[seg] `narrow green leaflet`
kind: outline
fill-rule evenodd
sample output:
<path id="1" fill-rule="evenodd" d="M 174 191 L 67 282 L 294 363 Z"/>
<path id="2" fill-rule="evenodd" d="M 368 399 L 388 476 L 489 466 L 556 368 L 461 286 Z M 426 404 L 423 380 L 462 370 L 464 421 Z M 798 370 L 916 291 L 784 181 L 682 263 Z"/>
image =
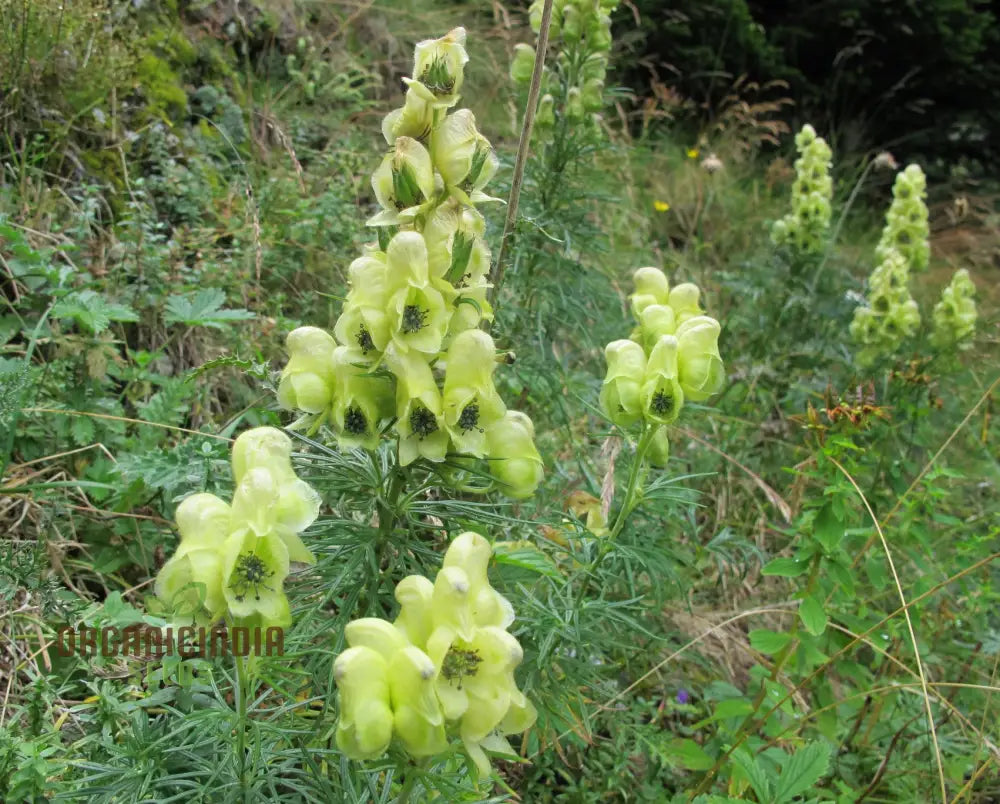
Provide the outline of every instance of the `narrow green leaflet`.
<path id="1" fill-rule="evenodd" d="M 797 577 L 807 572 L 809 568 L 809 562 L 786 557 L 775 558 L 762 568 L 762 574 L 766 576 Z"/>

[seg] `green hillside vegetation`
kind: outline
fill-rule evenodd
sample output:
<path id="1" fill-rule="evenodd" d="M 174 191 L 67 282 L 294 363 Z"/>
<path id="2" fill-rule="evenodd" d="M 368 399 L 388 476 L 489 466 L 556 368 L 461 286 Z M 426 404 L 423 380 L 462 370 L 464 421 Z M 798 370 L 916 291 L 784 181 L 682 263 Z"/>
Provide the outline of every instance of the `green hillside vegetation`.
<path id="1" fill-rule="evenodd" d="M 857 48 L 828 69 L 812 32 L 834 25 L 825 7 L 808 12 L 749 2 L 674 3 L 556 0 L 525 5 L 482 0 L 0 1 L 0 796 L 4 801 L 559 802 L 987 802 L 1000 800 L 1000 494 L 1000 281 L 1000 196 L 994 149 L 996 18 L 984 3 L 938 1 L 887 24 L 877 3 L 842 2 L 836 30 Z M 259 645 L 246 655 L 123 656 L 123 630 L 219 626 L 280 634 L 281 652 Z M 943 71 L 885 89 L 886 52 L 911 35 Z M 949 120 L 938 132 L 914 121 L 922 98 Z"/>

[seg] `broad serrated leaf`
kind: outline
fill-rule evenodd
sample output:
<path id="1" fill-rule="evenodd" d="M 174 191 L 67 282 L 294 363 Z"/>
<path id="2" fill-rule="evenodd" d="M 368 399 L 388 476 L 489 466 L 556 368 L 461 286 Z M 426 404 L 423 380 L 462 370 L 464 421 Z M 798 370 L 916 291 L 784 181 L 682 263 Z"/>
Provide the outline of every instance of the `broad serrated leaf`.
<path id="1" fill-rule="evenodd" d="M 792 638 L 790 634 L 776 632 L 766 629 L 756 629 L 749 632 L 749 638 L 751 646 L 754 650 L 770 655 L 777 653 L 786 646 Z"/>
<path id="2" fill-rule="evenodd" d="M 79 446 L 89 445 L 93 442 L 95 431 L 95 427 L 93 419 L 88 416 L 73 416 L 70 422 L 70 432 L 75 443 Z"/>
<path id="3" fill-rule="evenodd" d="M 15 410 L 21 404 L 22 394 L 28 383 L 28 367 L 23 360 L 12 360 L 0 357 L 0 420 L 13 414 Z"/>
<path id="4" fill-rule="evenodd" d="M 757 757 L 748 753 L 744 748 L 732 753 L 731 760 L 739 768 L 754 791 L 758 802 L 772 802 L 771 789 L 771 783 L 767 771 Z"/>
<path id="5" fill-rule="evenodd" d="M 751 702 L 745 698 L 740 697 L 723 700 L 717 704 L 712 715 L 689 726 L 693 730 L 700 729 L 712 722 L 737 717 L 744 717 L 753 711 L 753 706 Z"/>
<path id="6" fill-rule="evenodd" d="M 818 742 L 804 746 L 791 756 L 783 766 L 780 776 L 775 786 L 775 804 L 782 804 L 805 792 L 817 782 L 827 771 L 830 753 L 828 744 Z"/>
<path id="7" fill-rule="evenodd" d="M 766 576 L 796 577 L 808 572 L 810 562 L 793 558 L 781 557 L 772 560 L 762 568 L 762 574 Z"/>
<path id="8" fill-rule="evenodd" d="M 669 757 L 687 770 L 707 770 L 713 767 L 715 763 L 714 759 L 694 740 L 686 738 L 678 738 L 671 741 L 668 747 Z"/>
<path id="9" fill-rule="evenodd" d="M 840 544 L 844 536 L 845 524 L 835 513 L 832 506 L 828 504 L 821 509 L 814 522 L 814 536 L 827 554 L 833 553 Z"/>
<path id="10" fill-rule="evenodd" d="M 223 308 L 226 298 L 224 292 L 217 288 L 207 288 L 190 293 L 179 295 L 172 295 L 166 300 L 164 320 L 168 323 L 177 323 L 189 326 L 203 326 L 222 330 L 225 323 L 255 318 L 255 314 L 242 308 L 232 309 Z"/>
<path id="11" fill-rule="evenodd" d="M 828 620 L 822 603 L 813 596 L 807 596 L 800 605 L 799 610 L 799 615 L 807 631 L 814 636 L 818 636 L 822 634 L 826 627 Z"/>
<path id="12" fill-rule="evenodd" d="M 138 321 L 138 314 L 128 306 L 109 301 L 100 294 L 92 290 L 84 290 L 69 294 L 54 305 L 51 315 L 56 318 L 73 319 L 81 327 L 96 335 L 107 329 L 111 321 Z"/>

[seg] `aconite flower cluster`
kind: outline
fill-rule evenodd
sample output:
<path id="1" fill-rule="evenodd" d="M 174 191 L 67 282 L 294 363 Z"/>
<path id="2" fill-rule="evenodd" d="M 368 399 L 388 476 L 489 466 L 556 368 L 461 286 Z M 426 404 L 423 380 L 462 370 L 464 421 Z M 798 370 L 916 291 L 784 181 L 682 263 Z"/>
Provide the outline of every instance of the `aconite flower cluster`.
<path id="1" fill-rule="evenodd" d="M 507 630 L 515 618 L 511 604 L 490 585 L 486 572 L 493 548 L 482 535 L 469 531 L 452 540 L 434 581 L 419 575 L 407 576 L 396 585 L 395 596 L 401 608 L 393 623 L 377 618 L 365 618 L 349 622 L 344 633 L 349 647 L 334 661 L 334 677 L 340 693 L 340 713 L 336 733 L 337 746 L 352 760 L 375 759 L 385 753 L 393 739 L 412 757 L 421 758 L 443 753 L 454 735 L 460 738 L 479 772 L 487 776 L 491 770 L 486 751 L 514 754 L 505 736 L 524 731 L 534 723 L 537 711 L 515 683 L 514 672 L 524 654 L 517 640 Z"/>
<path id="2" fill-rule="evenodd" d="M 262 427 L 243 432 L 235 441 L 232 452 L 232 467 L 236 487 L 230 503 L 212 494 L 200 493 L 185 498 L 177 508 L 176 521 L 180 536 L 179 548 L 157 575 L 154 589 L 166 615 L 175 622 L 208 626 L 225 617 L 231 625 L 262 628 L 274 626 L 285 627 L 291 624 L 289 604 L 282 585 L 290 570 L 290 562 L 314 563 L 315 559 L 298 535 L 317 518 L 320 501 L 318 493 L 295 475 L 291 465 L 292 443 L 286 434 L 272 427 Z"/>
<path id="3" fill-rule="evenodd" d="M 879 356 L 893 354 L 905 339 L 915 334 L 920 322 L 919 309 L 908 288 L 909 276 L 908 262 L 902 254 L 891 248 L 869 277 L 867 303 L 856 308 L 850 327 L 851 337 L 862 347 L 857 360 L 863 366 L 872 364 Z"/>
<path id="4" fill-rule="evenodd" d="M 773 242 L 778 245 L 788 245 L 802 254 L 817 253 L 822 250 L 831 215 L 832 181 L 830 175 L 832 152 L 825 140 L 817 135 L 813 127 L 806 123 L 794 140 L 799 154 L 795 164 L 796 178 L 792 188 L 792 211 L 773 224 L 771 234 Z"/>
<path id="5" fill-rule="evenodd" d="M 604 105 L 605 78 L 608 65 L 607 55 L 612 43 L 610 13 L 618 6 L 618 0 L 553 0 L 549 39 L 559 50 L 552 68 L 546 67 L 542 75 L 541 95 L 536 120 L 537 129 L 542 139 L 550 139 L 558 122 L 563 121 L 570 126 L 587 122 L 596 123 L 599 119 L 598 113 Z M 511 67 L 511 76 L 516 83 L 526 84 L 530 81 L 536 58 L 535 47 L 521 43 L 516 45 Z M 540 29 L 543 4 L 541 0 L 535 0 L 529 8 L 529 21 L 536 35 Z"/>
<path id="6" fill-rule="evenodd" d="M 316 327 L 301 327 L 287 336 L 289 360 L 282 374 L 277 396 L 282 406 L 305 413 L 296 426 L 314 429 L 329 423 L 342 448 L 375 449 L 390 425 L 398 439 L 400 464 L 407 465 L 419 459 L 440 463 L 450 456 L 485 460 L 499 490 L 513 497 L 530 497 L 542 476 L 542 463 L 533 441 L 533 428 L 527 415 L 507 410 L 492 381 L 498 355 L 491 336 L 477 328 L 493 314 L 487 297 L 491 253 L 484 237 L 485 222 L 476 205 L 494 200 L 483 191 L 498 168 L 498 159 L 469 109 L 452 110 L 459 100 L 467 57 L 464 28 L 456 28 L 444 37 L 419 43 L 403 106 L 386 115 L 381 129 L 390 148 L 371 179 L 380 210 L 368 222 L 380 236 L 349 268 L 350 290 L 332 335 Z"/>
<path id="7" fill-rule="evenodd" d="M 656 429 L 649 456 L 657 466 L 666 461 L 669 448 L 666 431 L 661 425 L 669 425 L 676 421 L 685 401 L 703 401 L 721 389 L 725 379 L 725 371 L 718 347 L 720 326 L 717 320 L 704 314 L 699 304 L 700 290 L 695 284 L 683 283 L 671 288 L 665 274 L 656 267 L 643 267 L 634 272 L 634 291 L 630 297 L 631 309 L 639 324 L 628 339 L 616 340 L 606 346 L 605 352 L 608 368 L 600 396 L 603 411 L 616 425 L 627 426 L 643 421 Z"/>
<path id="8" fill-rule="evenodd" d="M 926 177 L 918 164 L 911 164 L 896 176 L 893 188 L 893 200 L 886 216 L 886 223 L 876 250 L 877 260 L 884 260 L 893 249 L 898 252 L 906 259 L 908 271 L 921 271 L 927 267 L 930 256 L 928 210 L 924 200 L 926 196 Z"/>
<path id="9" fill-rule="evenodd" d="M 966 269 L 960 269 L 954 275 L 949 285 L 943 289 L 941 298 L 934 308 L 932 314 L 933 328 L 931 334 L 931 341 L 937 348 L 947 348 L 951 347 L 968 348 L 975 330 L 977 311 L 974 299 L 975 287 Z"/>

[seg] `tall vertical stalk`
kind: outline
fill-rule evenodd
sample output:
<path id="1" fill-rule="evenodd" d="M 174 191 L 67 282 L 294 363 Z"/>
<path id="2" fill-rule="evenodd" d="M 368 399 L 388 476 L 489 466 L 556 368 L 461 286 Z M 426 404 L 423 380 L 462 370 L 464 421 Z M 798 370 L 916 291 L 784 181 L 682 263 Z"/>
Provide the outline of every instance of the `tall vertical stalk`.
<path id="1" fill-rule="evenodd" d="M 519 200 L 539 97 L 549 36 L 553 0 L 545 0 L 537 42 L 536 55 L 518 147 L 508 202 L 507 213 L 497 258 L 490 272 L 489 280 L 492 286 L 490 300 L 493 307 L 497 308 L 497 301 L 505 270 L 505 260 L 508 249 L 508 241 L 512 239 L 517 220 Z"/>

